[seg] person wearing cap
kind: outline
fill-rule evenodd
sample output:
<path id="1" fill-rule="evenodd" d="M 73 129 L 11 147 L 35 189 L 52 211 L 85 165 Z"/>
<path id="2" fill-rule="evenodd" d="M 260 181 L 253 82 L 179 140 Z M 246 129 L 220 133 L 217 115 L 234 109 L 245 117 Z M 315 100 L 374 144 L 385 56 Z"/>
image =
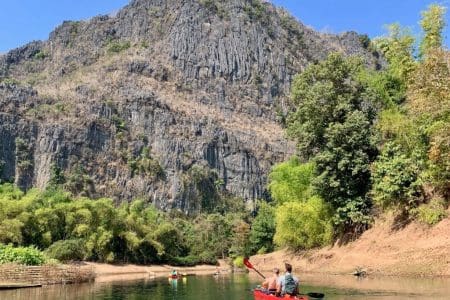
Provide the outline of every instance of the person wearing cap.
<path id="1" fill-rule="evenodd" d="M 279 269 L 274 267 L 272 276 L 269 277 L 265 279 L 266 280 L 262 283 L 262 287 L 266 289 L 270 294 L 275 294 L 277 290 L 277 285 L 279 274 Z"/>

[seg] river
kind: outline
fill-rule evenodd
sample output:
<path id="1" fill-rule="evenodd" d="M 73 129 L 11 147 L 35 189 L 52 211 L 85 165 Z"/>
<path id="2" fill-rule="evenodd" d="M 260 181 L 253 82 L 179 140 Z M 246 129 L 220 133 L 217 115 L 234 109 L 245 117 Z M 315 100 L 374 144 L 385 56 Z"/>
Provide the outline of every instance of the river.
<path id="1" fill-rule="evenodd" d="M 195 300 L 253 300 L 251 289 L 259 283 L 259 279 L 252 275 L 222 275 L 218 276 L 193 276 L 177 280 L 159 279 L 117 280 L 74 285 L 59 285 L 36 288 L 0 291 L 0 300 L 73 300 L 78 299 L 101 300 L 118 300 L 122 299 L 133 300 Z M 392 299 L 398 300 L 405 299 L 450 299 L 450 279 L 421 279 L 389 278 L 368 278 L 358 279 L 351 276 L 329 276 L 307 275 L 302 277 L 302 293 L 319 292 L 327 294 L 325 299 L 383 300 Z"/>

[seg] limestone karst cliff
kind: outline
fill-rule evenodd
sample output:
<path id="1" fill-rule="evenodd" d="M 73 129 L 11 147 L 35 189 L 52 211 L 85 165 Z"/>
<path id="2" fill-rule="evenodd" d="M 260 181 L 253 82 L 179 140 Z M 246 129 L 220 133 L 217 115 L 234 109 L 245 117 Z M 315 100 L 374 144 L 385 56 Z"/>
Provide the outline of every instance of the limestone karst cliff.
<path id="1" fill-rule="evenodd" d="M 87 21 L 67 21 L 54 30 L 47 41 L 34 42 L 0 56 L 0 177 L 2 181 L 13 181 L 24 189 L 46 186 L 55 170 L 64 174 L 66 187 L 74 192 L 94 197 L 109 196 L 121 202 L 138 197 L 152 202 L 161 209 L 177 208 L 187 213 L 197 212 L 206 206 L 213 206 L 218 190 L 239 197 L 251 205 L 254 199 L 267 197 L 266 189 L 267 175 L 272 165 L 287 158 L 295 152 L 295 147 L 285 137 L 281 127 L 283 116 L 289 108 L 286 102 L 292 77 L 310 63 L 322 59 L 334 51 L 363 56 L 368 64 L 377 64 L 376 54 L 365 49 L 360 36 L 352 32 L 339 35 L 320 34 L 298 22 L 286 12 L 261 0 L 134 0 L 113 16 L 99 16 Z"/>

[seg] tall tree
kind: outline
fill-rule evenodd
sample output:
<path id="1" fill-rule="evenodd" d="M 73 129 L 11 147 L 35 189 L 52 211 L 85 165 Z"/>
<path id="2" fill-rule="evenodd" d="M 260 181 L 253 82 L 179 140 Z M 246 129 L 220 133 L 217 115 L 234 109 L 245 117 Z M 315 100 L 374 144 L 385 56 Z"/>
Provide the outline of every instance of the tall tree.
<path id="1" fill-rule="evenodd" d="M 420 22 L 424 35 L 422 40 L 420 44 L 420 53 L 421 57 L 425 57 L 430 50 L 442 47 L 443 39 L 443 30 L 445 26 L 445 18 L 446 8 L 437 4 L 433 4 L 428 7 L 428 10 L 422 12 L 422 19 Z"/>
<path id="2" fill-rule="evenodd" d="M 394 77 L 406 82 L 415 65 L 414 55 L 414 46 L 415 40 L 409 29 L 401 27 L 400 23 L 395 23 L 385 26 L 388 32 L 386 36 L 381 37 L 374 40 L 375 45 L 382 52 L 388 63 L 387 70 Z"/>
<path id="3" fill-rule="evenodd" d="M 373 160 L 376 154 L 376 148 L 371 138 L 372 134 L 372 125 L 376 111 L 373 105 L 374 101 L 366 83 L 360 80 L 360 73 L 364 71 L 364 67 L 360 60 L 352 58 L 345 58 L 339 54 L 331 54 L 327 60 L 311 66 L 295 78 L 293 85 L 292 100 L 296 107 L 295 111 L 288 117 L 288 132 L 297 142 L 300 155 L 305 159 L 313 159 L 316 164 L 316 172 L 317 178 L 314 185 L 318 193 L 327 203 L 331 204 L 335 211 L 334 222 L 339 229 L 338 233 L 351 232 L 367 221 L 366 217 L 371 202 L 366 196 L 370 182 L 370 174 L 369 165 Z"/>

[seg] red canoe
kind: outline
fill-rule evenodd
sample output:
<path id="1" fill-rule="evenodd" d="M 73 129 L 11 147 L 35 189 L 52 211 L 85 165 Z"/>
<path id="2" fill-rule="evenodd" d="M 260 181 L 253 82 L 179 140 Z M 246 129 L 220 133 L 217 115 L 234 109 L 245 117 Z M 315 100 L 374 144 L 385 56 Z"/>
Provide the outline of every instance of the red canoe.
<path id="1" fill-rule="evenodd" d="M 277 297 L 274 295 L 268 295 L 259 290 L 255 289 L 254 292 L 254 299 L 257 300 L 267 300 L 286 299 L 304 300 L 308 300 L 310 299 L 306 296 L 291 296 Z"/>

